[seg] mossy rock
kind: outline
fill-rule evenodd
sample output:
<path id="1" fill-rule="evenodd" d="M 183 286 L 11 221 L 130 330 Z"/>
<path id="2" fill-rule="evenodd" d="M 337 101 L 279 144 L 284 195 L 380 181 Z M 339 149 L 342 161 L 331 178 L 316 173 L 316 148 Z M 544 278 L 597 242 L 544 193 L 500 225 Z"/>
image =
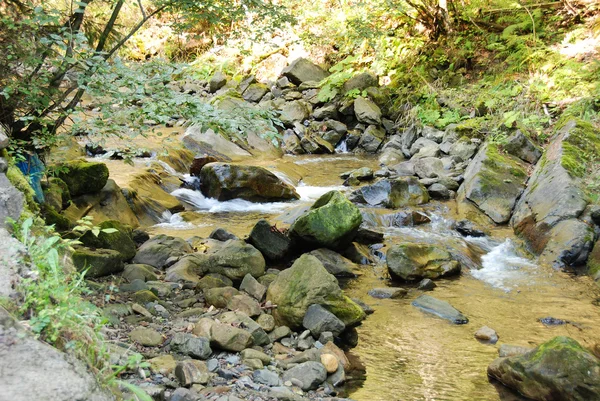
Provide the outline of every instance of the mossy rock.
<path id="1" fill-rule="evenodd" d="M 118 251 L 121 255 L 124 261 L 129 261 L 136 255 L 136 246 L 132 238 L 132 228 L 115 220 L 110 220 L 101 223 L 99 227 L 101 230 L 97 237 L 91 231 L 87 231 L 79 240 L 85 245 L 89 247 L 110 249 Z M 109 233 L 102 231 L 107 229 L 118 231 Z"/>
<path id="2" fill-rule="evenodd" d="M 365 314 L 360 306 L 343 294 L 335 277 L 327 272 L 324 266 L 315 256 L 304 254 L 288 269 L 282 271 L 270 285 L 267 292 L 267 300 L 278 307 L 272 313 L 279 325 L 284 325 L 294 329 L 300 328 L 308 307 L 313 304 L 319 304 L 334 314 L 348 327 L 355 326 L 365 318 Z"/>
<path id="3" fill-rule="evenodd" d="M 23 193 L 25 201 L 27 208 L 30 212 L 35 213 L 39 211 L 39 207 L 35 199 L 35 193 L 29 182 L 23 173 L 16 166 L 12 165 L 13 166 L 9 166 L 6 172 L 6 176 L 13 186 Z"/>
<path id="4" fill-rule="evenodd" d="M 64 181 L 56 177 L 52 177 L 44 189 L 45 204 L 50 206 L 54 209 L 59 212 L 64 209 L 68 206 L 71 199 L 70 194 L 68 187 Z"/>
<path id="5" fill-rule="evenodd" d="M 79 247 L 73 252 L 72 257 L 74 265 L 78 271 L 86 271 L 86 277 L 95 278 L 118 273 L 124 270 L 123 260 L 120 253 L 114 250 L 106 249 L 92 249 L 83 247 Z"/>
<path id="6" fill-rule="evenodd" d="M 77 196 L 86 194 L 97 193 L 105 186 L 109 176 L 109 170 L 105 163 L 90 162 L 79 160 L 75 160 L 50 167 L 50 170 L 54 170 L 59 178 L 65 182 L 68 187 L 71 196 Z"/>
<path id="7" fill-rule="evenodd" d="M 562 145 L 562 150 L 561 165 L 574 177 L 584 177 L 589 171 L 590 165 L 596 160 L 600 154 L 600 132 L 590 123 L 579 119 L 569 118 L 559 122 L 559 131 L 565 131 L 569 133 L 565 136 Z"/>
<path id="8" fill-rule="evenodd" d="M 307 213 L 297 219 L 290 228 L 290 235 L 302 241 L 318 247 L 339 248 L 349 244 L 355 235 L 362 221 L 362 216 L 359 209 L 346 198 L 343 194 L 338 191 L 330 191 L 319 198 L 312 206 Z"/>
<path id="9" fill-rule="evenodd" d="M 69 219 L 58 212 L 50 205 L 46 205 L 42 210 L 42 214 L 45 221 L 46 225 L 53 225 L 57 231 L 61 231 L 62 232 L 70 230 L 72 228 L 72 224 Z"/>
<path id="10" fill-rule="evenodd" d="M 483 139 L 485 136 L 485 130 L 484 126 L 485 118 L 481 117 L 476 118 L 472 118 L 461 122 L 456 125 L 455 130 L 459 137 L 465 137 L 470 139 L 475 138 Z"/>
<path id="11" fill-rule="evenodd" d="M 420 280 L 425 278 L 432 279 L 459 274 L 460 272 L 460 265 L 457 261 L 453 260 L 451 255 L 446 251 L 438 247 L 427 244 L 404 243 L 390 247 L 387 252 L 386 261 L 390 277 L 408 281 Z"/>
<path id="12" fill-rule="evenodd" d="M 152 291 L 148 290 L 140 290 L 133 294 L 132 298 L 134 302 L 144 305 L 148 303 L 158 301 L 159 299 Z"/>
<path id="13" fill-rule="evenodd" d="M 496 359 L 488 368 L 488 374 L 505 385 L 534 400 L 554 400 L 579 401 L 600 400 L 600 360 L 584 348 L 576 341 L 568 337 L 559 336 L 522 355 Z"/>

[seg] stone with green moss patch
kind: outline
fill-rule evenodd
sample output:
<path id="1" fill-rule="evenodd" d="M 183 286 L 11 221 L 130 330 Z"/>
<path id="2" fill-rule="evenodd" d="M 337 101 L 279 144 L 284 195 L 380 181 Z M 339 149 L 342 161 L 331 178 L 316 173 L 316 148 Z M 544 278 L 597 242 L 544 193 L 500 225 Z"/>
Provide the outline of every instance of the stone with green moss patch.
<path id="1" fill-rule="evenodd" d="M 33 189 L 29 183 L 27 179 L 19 169 L 15 166 L 9 166 L 6 172 L 6 176 L 10 183 L 21 192 L 24 196 L 26 205 L 29 210 L 34 213 L 40 210 L 34 198 L 35 194 Z"/>
<path id="2" fill-rule="evenodd" d="M 488 366 L 488 374 L 507 386 L 532 399 L 537 400 L 587 401 L 600 399 L 600 361 L 576 341 L 568 337 L 559 336 L 539 346 L 533 350 L 523 355 L 497 359 Z"/>
<path id="3" fill-rule="evenodd" d="M 105 163 L 89 162 L 81 160 L 76 160 L 49 167 L 50 171 L 54 171 L 60 179 L 64 181 L 67 185 L 71 196 L 77 196 L 86 194 L 97 193 L 105 186 L 109 176 L 109 171 Z"/>
<path id="4" fill-rule="evenodd" d="M 392 278 L 408 281 L 420 280 L 424 278 L 432 279 L 459 274 L 461 269 L 459 263 L 451 258 L 450 253 L 438 247 L 428 244 L 408 243 L 391 246 L 387 252 L 386 261 L 389 273 Z"/>
<path id="5" fill-rule="evenodd" d="M 95 250 L 83 247 L 80 247 L 75 250 L 72 255 L 73 262 L 78 271 L 86 271 L 86 277 L 95 278 L 118 273 L 124 270 L 124 266 L 121 254 L 117 251 L 106 249 L 95 249 Z"/>
<path id="6" fill-rule="evenodd" d="M 290 228 L 290 235 L 304 242 L 314 246 L 332 248 L 337 248 L 349 244 L 353 238 L 362 222 L 362 216 L 359 209 L 347 199 L 343 194 L 338 191 L 330 191 L 319 198 L 312 206 L 307 213 L 297 219 Z"/>
<path id="7" fill-rule="evenodd" d="M 267 294 L 267 300 L 278 307 L 273 311 L 273 315 L 279 325 L 283 325 L 293 328 L 300 328 L 308 307 L 313 304 L 319 304 L 335 315 L 347 326 L 354 326 L 365 318 L 365 314 L 360 306 L 343 294 L 335 277 L 329 273 L 317 258 L 308 254 L 304 254 L 288 269 L 281 272 L 269 287 Z"/>
<path id="8" fill-rule="evenodd" d="M 129 261 L 136 255 L 136 246 L 132 238 L 132 228 L 115 220 L 108 220 L 99 225 L 100 231 L 97 236 L 92 233 L 92 231 L 88 231 L 79 239 L 83 244 L 90 247 L 110 249 L 118 251 L 121 255 L 124 261 Z"/>

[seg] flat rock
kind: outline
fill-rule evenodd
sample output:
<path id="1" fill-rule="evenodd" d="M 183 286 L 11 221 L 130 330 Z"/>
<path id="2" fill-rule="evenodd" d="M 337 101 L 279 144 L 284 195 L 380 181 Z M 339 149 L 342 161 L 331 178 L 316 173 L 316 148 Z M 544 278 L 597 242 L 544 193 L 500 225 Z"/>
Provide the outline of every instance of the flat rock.
<path id="1" fill-rule="evenodd" d="M 448 303 L 448 302 L 437 299 L 428 295 L 421 295 L 411 303 L 412 305 L 428 313 L 449 321 L 454 324 L 464 324 L 468 323 L 468 318 Z"/>

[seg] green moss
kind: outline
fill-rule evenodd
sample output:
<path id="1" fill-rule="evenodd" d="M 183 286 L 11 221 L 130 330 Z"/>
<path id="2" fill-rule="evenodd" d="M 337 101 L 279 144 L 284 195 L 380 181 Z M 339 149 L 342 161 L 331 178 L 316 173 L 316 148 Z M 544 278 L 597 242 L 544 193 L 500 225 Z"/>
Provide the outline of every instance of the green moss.
<path id="1" fill-rule="evenodd" d="M 579 119 L 570 118 L 559 121 L 559 130 L 566 130 L 568 133 L 563 143 L 563 149 L 561 161 L 561 165 L 574 177 L 584 177 L 589 171 L 593 164 L 597 163 L 600 153 L 600 135 L 593 125 L 588 122 Z"/>
<path id="2" fill-rule="evenodd" d="M 522 182 L 528 177 L 525 169 L 522 164 L 517 159 L 512 156 L 502 153 L 499 149 L 496 144 L 491 143 L 487 145 L 486 159 L 482 163 L 490 169 L 486 169 L 486 174 L 482 176 L 483 183 L 482 188 L 484 191 L 491 190 L 503 183 L 505 177 L 510 176 Z"/>
<path id="3" fill-rule="evenodd" d="M 47 225 L 53 225 L 57 231 L 66 231 L 70 230 L 72 225 L 70 220 L 62 215 L 58 212 L 52 207 L 47 205 L 43 210 L 42 214 Z"/>
<path id="4" fill-rule="evenodd" d="M 481 117 L 477 117 L 463 121 L 457 124 L 455 128 L 456 131 L 459 136 L 469 138 L 467 139 L 478 138 L 482 139 L 485 137 L 485 133 L 483 131 L 483 126 L 485 119 Z"/>
<path id="5" fill-rule="evenodd" d="M 97 193 L 105 186 L 109 176 L 109 171 L 107 167 L 104 163 L 90 162 L 80 160 L 76 160 L 49 167 L 49 171 L 57 176 L 67 184 L 71 196 L 75 196 L 92 193 Z"/>
<path id="6" fill-rule="evenodd" d="M 24 194 L 26 205 L 28 210 L 34 213 L 39 212 L 39 208 L 38 204 L 34 201 L 34 191 L 27 179 L 23 174 L 15 165 L 9 166 L 6 175 L 8 179 L 18 190 Z"/>

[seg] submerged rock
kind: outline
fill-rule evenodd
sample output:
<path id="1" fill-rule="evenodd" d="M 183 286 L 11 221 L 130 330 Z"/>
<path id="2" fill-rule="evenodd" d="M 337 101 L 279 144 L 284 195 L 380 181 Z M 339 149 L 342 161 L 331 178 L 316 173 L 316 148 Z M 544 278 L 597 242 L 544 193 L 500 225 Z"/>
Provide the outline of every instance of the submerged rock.
<path id="1" fill-rule="evenodd" d="M 420 183 L 416 177 L 401 177 L 396 179 L 382 179 L 374 184 L 362 187 L 352 192 L 349 198 L 352 202 L 365 203 L 369 205 L 390 208 L 398 208 L 408 206 L 414 206 L 429 202 L 429 196 L 425 187 Z"/>
<path id="2" fill-rule="evenodd" d="M 534 400 L 588 401 L 593 400 L 600 400 L 600 361 L 573 339 L 567 337 L 559 336 L 522 355 L 500 358 L 491 363 L 488 368 L 488 374 L 501 382 L 505 385 Z"/>
<path id="3" fill-rule="evenodd" d="M 451 254 L 437 246 L 428 244 L 410 243 L 404 243 L 390 247 L 387 252 L 386 261 L 389 273 L 392 278 L 410 281 L 420 280 L 424 278 L 434 279 L 459 274 L 461 269 L 460 265 L 457 261 L 453 260 Z"/>
<path id="4" fill-rule="evenodd" d="M 305 254 L 295 261 L 291 267 L 281 272 L 269 287 L 267 293 L 267 300 L 278 307 L 272 312 L 278 324 L 296 328 L 301 327 L 306 312 L 310 305 L 317 304 L 322 306 L 336 316 L 347 326 L 352 326 L 357 324 L 365 318 L 365 314 L 360 306 L 345 296 L 339 286 L 335 277 L 328 273 L 320 261 L 314 256 Z"/>
<path id="5" fill-rule="evenodd" d="M 428 295 L 421 295 L 411 303 L 412 305 L 428 313 L 449 321 L 454 324 L 464 324 L 468 323 L 469 319 L 447 302 L 437 299 Z"/>
<path id="6" fill-rule="evenodd" d="M 201 180 L 201 188 L 204 195 L 222 201 L 239 198 L 255 202 L 262 202 L 288 200 L 292 200 L 300 198 L 294 188 L 269 171 L 261 167 L 223 163 L 209 163 L 203 167 L 200 174 Z"/>
<path id="7" fill-rule="evenodd" d="M 297 238 L 303 242 L 313 246 L 321 246 L 331 248 L 339 248 L 349 244 L 355 235 L 362 221 L 362 216 L 359 209 L 354 205 L 341 193 L 337 191 L 330 191 L 319 198 L 311 207 L 308 212 L 297 219 L 290 228 L 290 236 Z"/>

